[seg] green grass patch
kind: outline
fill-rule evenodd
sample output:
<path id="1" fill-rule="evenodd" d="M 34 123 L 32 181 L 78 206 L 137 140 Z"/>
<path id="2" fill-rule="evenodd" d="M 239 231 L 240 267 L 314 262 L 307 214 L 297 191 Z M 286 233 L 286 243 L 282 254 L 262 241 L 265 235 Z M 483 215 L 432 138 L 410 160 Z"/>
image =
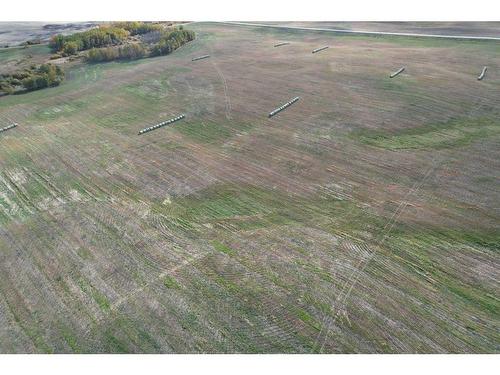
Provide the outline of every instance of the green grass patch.
<path id="1" fill-rule="evenodd" d="M 474 289 L 466 287 L 456 284 L 450 280 L 450 285 L 446 286 L 448 290 L 463 300 L 468 304 L 480 307 L 481 309 L 489 312 L 490 314 L 498 316 L 500 309 L 500 300 L 492 296 L 487 296 L 483 294 L 481 290 Z"/>
<path id="2" fill-rule="evenodd" d="M 172 229 L 182 230 L 194 235 L 200 231 L 206 231 L 207 225 L 217 226 L 217 230 L 225 228 L 229 225 L 240 230 L 246 230 L 283 225 L 292 225 L 296 223 L 318 227 L 329 231 L 337 229 L 339 224 L 350 229 L 364 231 L 371 227 L 367 225 L 368 215 L 364 210 L 357 208 L 353 202 L 343 201 L 331 197 L 325 198 L 308 198 L 289 195 L 281 191 L 246 185 L 237 186 L 221 184 L 209 188 L 192 195 L 172 200 L 171 204 L 165 205 L 158 201 L 152 209 L 167 219 L 165 223 Z"/>
<path id="3" fill-rule="evenodd" d="M 417 228 L 400 224 L 386 239 L 380 252 L 382 252 L 378 258 L 387 260 L 391 258 L 400 265 L 400 269 L 405 271 L 415 279 L 429 282 L 445 296 L 448 303 L 456 304 L 457 309 L 464 308 L 470 309 L 476 314 L 480 314 L 492 317 L 497 316 L 500 309 L 500 300 L 495 297 L 494 286 L 470 281 L 470 272 L 464 273 L 458 269 L 453 269 L 442 259 L 448 256 L 455 257 L 469 256 L 474 257 L 481 253 L 490 257 L 498 253 L 500 241 L 500 235 L 492 230 L 457 230 L 445 229 L 434 226 L 422 226 Z M 418 298 L 426 299 L 427 297 L 419 294 Z M 381 275 L 374 275 L 371 277 L 378 277 Z M 414 293 L 414 289 L 407 292 Z M 471 246 L 474 250 L 469 249 Z"/>
<path id="4" fill-rule="evenodd" d="M 129 351 L 127 345 L 112 334 L 111 330 L 108 329 L 105 333 L 104 337 L 105 345 L 106 343 L 106 348 L 105 352 L 108 353 L 128 353 Z"/>
<path id="5" fill-rule="evenodd" d="M 414 90 L 417 85 L 417 81 L 415 77 L 409 75 L 404 72 L 400 75 L 395 78 L 390 78 L 389 75 L 392 71 L 388 70 L 387 74 L 385 77 L 377 79 L 375 82 L 375 86 L 377 89 L 385 91 L 385 95 L 392 97 L 401 97 L 401 95 L 410 95 L 409 91 L 410 89 Z M 397 70 L 397 67 L 393 67 L 393 71 Z M 409 100 L 414 98 L 412 97 L 407 99 Z"/>
<path id="6" fill-rule="evenodd" d="M 330 273 L 326 270 L 315 265 L 314 264 L 297 259 L 295 263 L 299 265 L 303 268 L 312 273 L 313 273 L 319 277 L 324 281 L 331 283 L 334 281 L 334 280 Z"/>
<path id="7" fill-rule="evenodd" d="M 100 308 L 104 311 L 109 311 L 111 305 L 107 297 L 96 288 L 92 285 L 86 280 L 81 278 L 77 281 L 80 287 L 83 292 L 91 296 Z"/>
<path id="8" fill-rule="evenodd" d="M 143 81 L 125 86 L 125 89 L 127 92 L 145 99 L 161 99 L 166 97 L 169 93 L 171 87 L 167 76 L 160 76 L 160 77 Z"/>
<path id="9" fill-rule="evenodd" d="M 255 187 L 244 186 L 240 187 L 224 185 L 218 185 L 200 192 L 200 194 L 190 196 L 175 200 L 168 208 L 170 214 L 186 219 L 192 222 L 202 222 L 207 220 L 231 218 L 237 216 L 249 216 L 261 213 L 270 212 L 267 205 L 272 204 L 276 206 L 277 202 L 271 203 L 279 198 L 277 193 L 273 198 L 273 193 L 269 191 Z"/>
<path id="10" fill-rule="evenodd" d="M 30 58 L 34 57 L 47 55 L 47 58 L 50 54 L 50 49 L 47 45 L 41 44 L 39 45 L 35 45 L 24 48 L 23 47 L 15 48 L 0 49 L 0 63 L 4 64 L 14 60 L 20 61 L 32 59 Z"/>
<path id="11" fill-rule="evenodd" d="M 78 345 L 78 341 L 76 337 L 70 329 L 66 327 L 65 327 L 61 329 L 61 334 L 64 340 L 68 345 L 71 349 L 73 353 L 80 353 L 81 351 Z"/>
<path id="12" fill-rule="evenodd" d="M 440 149 L 467 145 L 477 140 L 500 135 L 500 120 L 491 118 L 468 118 L 464 119 L 453 119 L 444 123 L 424 125 L 407 129 L 398 129 L 393 131 L 373 130 L 362 129 L 351 133 L 350 137 L 360 140 L 363 143 L 373 146 L 394 151 L 409 149 Z"/>
<path id="13" fill-rule="evenodd" d="M 241 293 L 245 290 L 247 290 L 245 288 L 241 287 L 233 281 L 226 278 L 222 275 L 216 275 L 215 278 L 216 283 L 223 287 L 228 293 L 235 294 Z"/>
<path id="14" fill-rule="evenodd" d="M 237 133 L 248 130 L 252 127 L 248 124 L 234 123 L 215 123 L 195 122 L 183 121 L 175 125 L 175 130 L 188 138 L 200 143 L 207 144 L 218 144 L 228 139 Z"/>
<path id="15" fill-rule="evenodd" d="M 168 275 L 163 278 L 163 283 L 166 288 L 171 289 L 180 289 L 181 287 L 177 280 L 171 276 Z"/>
<path id="16" fill-rule="evenodd" d="M 84 247 L 79 247 L 76 252 L 82 259 L 87 260 L 93 259 L 93 256 L 91 252 L 88 248 Z"/>
<path id="17" fill-rule="evenodd" d="M 41 109 L 36 112 L 33 117 L 38 120 L 54 120 L 61 117 L 68 116 L 75 114 L 88 109 L 92 105 L 98 103 L 102 100 L 102 95 L 96 94 L 98 95 L 89 95 L 82 98 L 70 101 L 63 104 Z"/>
<path id="18" fill-rule="evenodd" d="M 297 309 L 297 314 L 298 318 L 315 329 L 319 331 L 321 330 L 321 327 L 319 323 L 306 311 L 302 309 Z"/>
<path id="19" fill-rule="evenodd" d="M 8 307 L 8 308 L 14 319 L 15 323 L 19 325 L 24 334 L 26 334 L 33 343 L 36 349 L 43 353 L 49 354 L 53 353 L 53 349 L 45 342 L 42 332 L 40 332 L 37 326 L 33 327 L 29 324 L 29 320 L 25 319 L 23 315 L 17 309 L 9 300 L 10 299 L 6 298 L 4 300 Z M 31 318 L 36 322 L 39 318 L 39 314 L 36 310 L 31 314 Z"/>
<path id="20" fill-rule="evenodd" d="M 490 230 L 462 230 L 430 227 L 425 229 L 422 233 L 432 233 L 434 236 L 442 241 L 453 241 L 457 243 L 462 243 L 477 248 L 486 248 L 495 251 L 500 252 L 500 232 L 492 229 Z"/>
<path id="21" fill-rule="evenodd" d="M 214 240 L 213 242 L 212 240 L 212 245 L 216 250 L 228 255 L 231 256 L 235 255 L 235 250 L 228 246 L 218 241 Z"/>
<path id="22" fill-rule="evenodd" d="M 195 331 L 198 325 L 198 318 L 196 314 L 192 312 L 188 312 L 185 316 L 183 316 L 180 322 L 180 324 L 184 330 Z"/>
<path id="23" fill-rule="evenodd" d="M 128 128 L 133 124 L 142 123 L 144 115 L 143 114 L 133 110 L 127 110 L 125 111 L 121 111 L 100 117 L 95 117 L 96 124 L 107 128 L 117 129 L 124 128 Z"/>

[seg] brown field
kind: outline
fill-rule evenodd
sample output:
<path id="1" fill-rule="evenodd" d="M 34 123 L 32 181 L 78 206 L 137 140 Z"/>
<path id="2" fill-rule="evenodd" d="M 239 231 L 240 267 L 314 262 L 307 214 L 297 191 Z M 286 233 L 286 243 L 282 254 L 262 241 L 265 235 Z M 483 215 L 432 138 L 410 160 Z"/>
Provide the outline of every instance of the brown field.
<path id="1" fill-rule="evenodd" d="M 198 23 L 187 27 L 197 31 L 197 39 L 170 55 L 135 62 L 72 66 L 60 87 L 0 98 L 0 128 L 16 121 L 19 126 L 0 135 L 0 353 L 38 352 L 245 353 L 500 353 L 499 311 L 500 241 L 500 43 L 333 34 Z M 183 113 L 187 119 L 138 137 L 139 130 Z M 269 120 L 268 113 L 298 95 L 302 99 Z M 403 65 L 407 70 L 391 80 L 388 75 Z M 476 81 L 483 66 L 489 66 L 485 80 Z M 311 50 L 326 45 L 331 47 L 314 55 Z M 191 58 L 207 54 L 211 58 L 192 62 Z M 292 44 L 276 48 L 272 45 L 286 41 Z"/>

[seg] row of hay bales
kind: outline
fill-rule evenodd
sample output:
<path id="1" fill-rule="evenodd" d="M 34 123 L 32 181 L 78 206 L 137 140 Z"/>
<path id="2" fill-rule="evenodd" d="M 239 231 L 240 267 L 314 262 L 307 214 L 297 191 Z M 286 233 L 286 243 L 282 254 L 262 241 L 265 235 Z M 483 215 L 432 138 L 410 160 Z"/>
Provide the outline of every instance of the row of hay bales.
<path id="1" fill-rule="evenodd" d="M 403 67 L 401 68 L 395 72 L 394 71 L 391 75 L 390 73 L 390 78 L 394 78 L 395 77 L 401 73 L 405 70 L 405 67 Z M 483 67 L 482 71 L 478 77 L 477 79 L 480 80 L 482 80 L 485 76 L 487 69 L 486 65 L 485 67 Z"/>
<path id="2" fill-rule="evenodd" d="M 317 53 L 326 49 L 330 47 L 328 46 L 324 46 L 313 50 L 312 53 L 314 53 L 312 54 Z"/>
<path id="3" fill-rule="evenodd" d="M 395 77 L 401 73 L 405 70 L 405 67 L 403 67 L 401 68 L 395 72 L 394 71 L 391 75 L 390 73 L 390 78 L 394 78 Z"/>
<path id="4" fill-rule="evenodd" d="M 2 128 L 0 128 L 0 133 L 16 127 L 17 125 L 18 124 L 14 123 L 10 125 Z"/>
<path id="5" fill-rule="evenodd" d="M 483 69 L 481 73 L 478 77 L 478 80 L 482 80 L 485 76 L 487 69 L 486 65 L 484 68 L 483 66 Z"/>
<path id="6" fill-rule="evenodd" d="M 210 57 L 210 55 L 205 55 L 197 57 L 196 57 L 191 60 L 194 61 L 205 59 Z"/>
<path id="7" fill-rule="evenodd" d="M 173 123 L 182 119 L 186 117 L 184 116 L 186 115 L 182 114 L 181 115 L 160 123 L 156 125 L 140 130 L 138 134 L 140 135 L 151 131 L 162 127 Z"/>
<path id="8" fill-rule="evenodd" d="M 271 112 L 270 112 L 268 116 L 269 118 L 275 115 L 285 109 L 289 106 L 296 102 L 300 99 L 300 97 L 296 97 L 291 100 L 278 108 L 277 108 Z"/>

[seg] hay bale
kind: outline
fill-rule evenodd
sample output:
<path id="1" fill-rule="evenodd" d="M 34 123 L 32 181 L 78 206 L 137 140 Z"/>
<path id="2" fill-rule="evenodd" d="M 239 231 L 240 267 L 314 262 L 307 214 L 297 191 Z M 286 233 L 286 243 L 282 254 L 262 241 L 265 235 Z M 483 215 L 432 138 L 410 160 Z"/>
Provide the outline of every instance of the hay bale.
<path id="1" fill-rule="evenodd" d="M 197 57 L 196 57 L 191 60 L 194 61 L 205 59 L 210 57 L 210 55 L 205 55 Z"/>
<path id="2" fill-rule="evenodd" d="M 477 79 L 480 80 L 482 80 L 485 76 L 487 69 L 486 65 L 484 68 L 483 66 L 483 69 L 481 73 L 478 77 Z"/>
<path id="3" fill-rule="evenodd" d="M 18 124 L 14 123 L 10 125 L 2 128 L 0 128 L 0 133 L 3 132 L 4 132 L 13 128 L 17 127 L 17 125 Z"/>
<path id="4" fill-rule="evenodd" d="M 405 67 L 403 67 L 401 68 L 395 72 L 393 72 L 390 76 L 390 78 L 394 78 L 395 77 L 401 73 L 405 70 Z"/>
<path id="5" fill-rule="evenodd" d="M 312 53 L 314 53 L 312 54 L 317 53 L 326 49 L 330 47 L 328 46 L 324 46 L 313 50 Z"/>
<path id="6" fill-rule="evenodd" d="M 300 99 L 300 97 L 296 97 L 281 106 L 270 112 L 268 115 L 269 118 L 277 114 L 291 105 L 296 102 Z"/>

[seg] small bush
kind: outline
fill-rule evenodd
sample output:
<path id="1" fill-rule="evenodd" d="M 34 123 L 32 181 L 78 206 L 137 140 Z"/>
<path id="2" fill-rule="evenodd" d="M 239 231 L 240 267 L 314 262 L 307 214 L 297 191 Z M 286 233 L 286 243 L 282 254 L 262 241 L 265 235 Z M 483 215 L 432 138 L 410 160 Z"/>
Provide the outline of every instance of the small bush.
<path id="1" fill-rule="evenodd" d="M 64 77 L 64 73 L 59 66 L 55 66 L 51 64 L 44 64 L 37 67 L 33 68 L 28 71 L 23 72 L 18 74 L 18 76 L 22 76 L 21 84 L 24 89 L 28 91 L 38 90 L 43 88 L 57 86 L 63 81 Z"/>

